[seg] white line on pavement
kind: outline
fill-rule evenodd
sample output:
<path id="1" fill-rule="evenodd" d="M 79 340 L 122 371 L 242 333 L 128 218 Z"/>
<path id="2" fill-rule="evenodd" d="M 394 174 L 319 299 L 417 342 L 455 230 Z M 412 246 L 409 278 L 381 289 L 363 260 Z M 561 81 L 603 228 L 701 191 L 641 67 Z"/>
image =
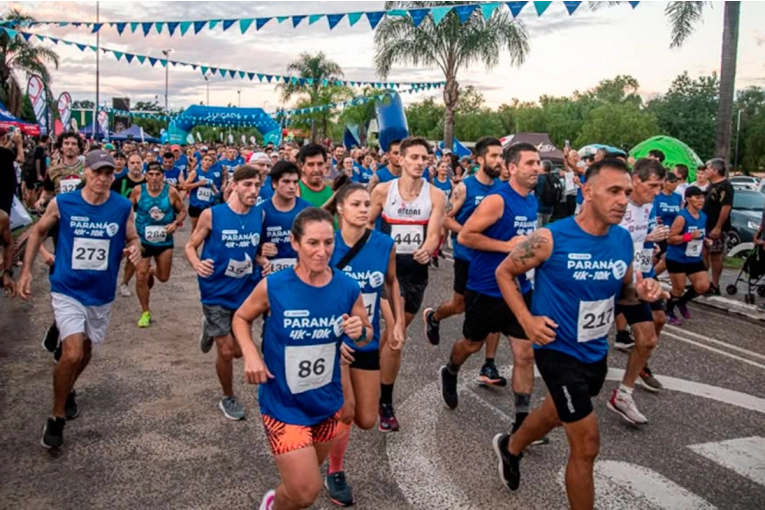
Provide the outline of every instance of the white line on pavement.
<path id="1" fill-rule="evenodd" d="M 735 439 L 725 441 L 700 444 L 688 446 L 688 448 L 712 461 L 729 469 L 761 485 L 765 485 L 765 438 L 756 436 L 752 437 Z"/>
<path id="2" fill-rule="evenodd" d="M 678 335 L 664 331 L 663 335 L 682 341 L 687 343 L 722 355 L 748 364 L 765 370 L 765 365 L 760 364 L 755 362 L 730 353 L 724 351 Z"/>
<path id="3" fill-rule="evenodd" d="M 742 348 L 732 344 L 709 337 L 671 325 L 665 325 L 663 332 L 668 330 L 676 334 L 685 335 L 695 338 L 702 341 L 712 343 L 747 355 L 765 361 L 765 355 L 760 354 L 747 349 Z"/>

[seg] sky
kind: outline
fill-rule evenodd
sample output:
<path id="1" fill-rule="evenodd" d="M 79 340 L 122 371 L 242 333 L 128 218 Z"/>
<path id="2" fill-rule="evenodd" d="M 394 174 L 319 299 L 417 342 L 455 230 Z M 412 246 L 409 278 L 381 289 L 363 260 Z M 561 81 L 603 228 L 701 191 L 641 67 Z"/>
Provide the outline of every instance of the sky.
<path id="1" fill-rule="evenodd" d="M 562 2 L 554 2 L 540 18 L 529 2 L 518 18 L 529 31 L 530 53 L 521 67 L 511 67 L 508 55 L 502 55 L 499 65 L 489 71 L 480 63 L 462 69 L 457 78 L 461 86 L 472 85 L 482 92 L 488 106 L 496 107 L 515 98 L 535 102 L 541 95 L 565 96 L 594 87 L 602 80 L 626 73 L 640 82 L 640 93 L 646 99 L 665 92 L 675 77 L 686 70 L 693 77 L 709 74 L 719 69 L 723 16 L 723 2 L 715 2 L 705 11 L 703 21 L 682 48 L 670 50 L 670 28 L 664 16 L 665 2 L 641 2 L 634 10 L 627 4 L 592 11 L 584 4 L 570 17 Z M 184 36 L 152 33 L 145 38 L 140 29 L 133 35 L 128 28 L 120 37 L 115 28 L 104 27 L 101 31 L 101 47 L 162 58 L 162 49 L 172 49 L 171 59 L 211 66 L 274 74 L 286 74 L 286 66 L 302 53 L 322 51 L 343 68 L 347 80 L 379 81 L 374 68 L 374 33 L 364 18 L 351 28 L 346 17 L 330 32 L 325 19 L 309 26 L 305 19 L 296 30 L 288 21 L 280 25 L 274 20 L 257 32 L 254 25 L 243 36 L 236 25 L 224 33 L 220 27 Z M 100 21 L 174 21 L 382 10 L 384 2 L 130 2 L 100 2 Z M 132 102 L 157 100 L 164 105 L 165 68 L 129 63 L 101 54 L 101 101 L 128 96 Z M 765 85 L 765 2 L 742 2 L 736 88 Z M 51 47 L 60 55 L 60 68 L 52 71 L 54 96 L 68 90 L 75 99 L 95 99 L 95 53 L 36 41 Z M 238 105 L 241 93 L 241 107 L 262 107 L 269 112 L 284 105 L 273 85 L 215 76 L 208 81 L 211 105 Z M 4 2 L 5 9 L 18 8 L 41 21 L 95 21 L 96 2 L 50 2 Z M 169 67 L 169 107 L 173 109 L 206 100 L 206 84 L 199 69 Z M 396 65 L 386 81 L 440 81 L 444 79 L 439 69 Z M 29 31 L 95 46 L 97 37 L 85 28 L 41 26 Z M 442 92 L 433 90 L 402 96 L 406 104 L 432 96 L 440 101 Z"/>

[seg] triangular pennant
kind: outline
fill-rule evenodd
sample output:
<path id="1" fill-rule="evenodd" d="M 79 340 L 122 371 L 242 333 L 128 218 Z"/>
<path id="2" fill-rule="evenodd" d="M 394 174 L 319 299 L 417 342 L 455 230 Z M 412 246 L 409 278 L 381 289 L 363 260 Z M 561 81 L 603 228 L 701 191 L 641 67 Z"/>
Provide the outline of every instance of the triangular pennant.
<path id="1" fill-rule="evenodd" d="M 151 30 L 151 29 L 153 25 L 151 22 L 147 22 L 141 24 L 144 36 L 147 36 Z"/>
<path id="2" fill-rule="evenodd" d="M 236 75 L 236 71 L 234 70 L 228 70 L 228 73 L 231 78 L 234 78 Z"/>
<path id="3" fill-rule="evenodd" d="M 266 75 L 267 82 L 269 83 L 273 82 L 272 81 L 273 76 L 271 75 Z"/>
<path id="4" fill-rule="evenodd" d="M 285 21 L 290 18 L 287 16 L 280 16 L 276 18 L 279 24 L 283 23 Z"/>
<path id="5" fill-rule="evenodd" d="M 292 16 L 293 29 L 294 28 L 296 28 L 302 21 L 307 16 L 303 15 L 299 15 L 301 16 Z"/>
<path id="6" fill-rule="evenodd" d="M 480 6 L 484 19 L 487 20 L 491 17 L 494 12 L 501 4 L 497 3 L 482 3 Z"/>
<path id="7" fill-rule="evenodd" d="M 211 68 L 213 67 L 209 68 L 211 75 L 214 76 L 218 71 L 218 69 L 216 68 Z"/>
<path id="8" fill-rule="evenodd" d="M 637 7 L 637 5 L 641 2 L 637 1 L 630 1 L 628 2 L 632 7 L 633 9 Z"/>
<path id="9" fill-rule="evenodd" d="M 75 44 L 70 41 L 64 40 L 62 41 L 65 45 L 70 46 L 71 46 Z M 17 34 L 15 33 L 17 32 L 13 31 L 14 32 L 14 36 Z"/>
<path id="10" fill-rule="evenodd" d="M 98 33 L 101 28 L 103 24 L 104 23 L 95 23 L 92 28 L 91 33 Z"/>
<path id="11" fill-rule="evenodd" d="M 128 63 L 132 63 L 133 59 L 134 59 L 135 55 L 130 53 L 126 53 L 125 56 L 125 57 Z"/>
<path id="12" fill-rule="evenodd" d="M 116 58 L 117 61 L 120 61 L 124 53 L 119 51 L 112 51 L 112 52 Z"/>
<path id="13" fill-rule="evenodd" d="M 167 22 L 167 28 L 171 38 L 174 34 L 179 25 L 179 22 Z"/>
<path id="14" fill-rule="evenodd" d="M 208 24 L 210 30 L 214 29 L 221 20 L 210 20 Z"/>
<path id="15" fill-rule="evenodd" d="M 38 40 L 41 41 L 45 41 L 45 36 L 39 35 L 37 35 Z"/>
<path id="16" fill-rule="evenodd" d="M 552 1 L 534 1 L 533 4 L 534 2 L 535 9 L 538 15 L 538 16 L 542 16 L 549 6 L 551 5 Z"/>
<path id="17" fill-rule="evenodd" d="M 361 18 L 362 14 L 361 12 L 357 12 L 355 13 L 351 13 L 347 14 L 350 26 L 354 26 Z"/>
<path id="18" fill-rule="evenodd" d="M 136 55 L 136 56 L 141 64 L 144 64 L 147 57 L 143 55 Z"/>
<path id="19" fill-rule="evenodd" d="M 150 63 L 151 66 L 154 67 L 158 60 L 157 58 L 152 57 L 148 57 L 148 59 Z"/>
<path id="20" fill-rule="evenodd" d="M 227 72 L 227 70 L 223 69 L 219 69 L 219 74 L 223 77 L 225 77 Z"/>
<path id="21" fill-rule="evenodd" d="M 260 73 L 257 73 L 257 77 L 260 82 L 263 82 L 264 78 L 264 75 Z"/>
<path id="22" fill-rule="evenodd" d="M 580 1 L 565 1 L 563 2 L 570 16 L 571 15 L 576 11 L 576 10 L 582 2 Z"/>
<path id="23" fill-rule="evenodd" d="M 189 21 L 183 21 L 179 23 L 181 36 L 184 36 L 191 26 L 193 24 Z"/>
<path id="24" fill-rule="evenodd" d="M 207 22 L 205 21 L 195 21 L 193 24 L 194 30 L 194 34 L 197 34 L 206 26 Z"/>
<path id="25" fill-rule="evenodd" d="M 332 30 L 342 19 L 345 15 L 346 14 L 328 14 L 327 17 L 329 29 Z"/>
<path id="26" fill-rule="evenodd" d="M 256 21 L 256 30 L 258 30 L 258 31 L 269 22 L 272 18 L 257 18 Z"/>
<path id="27" fill-rule="evenodd" d="M 412 20 L 415 27 L 418 27 L 425 18 L 429 12 L 429 9 L 423 9 L 410 9 L 408 12 Z"/>
<path id="28" fill-rule="evenodd" d="M 250 27 L 254 20 L 253 18 L 249 18 L 247 19 L 241 19 L 239 24 L 241 33 L 244 34 L 249 28 Z"/>
<path id="29" fill-rule="evenodd" d="M 238 73 L 239 77 L 243 79 L 245 77 L 246 73 L 243 71 L 238 71 Z"/>
<path id="30" fill-rule="evenodd" d="M 207 66 L 201 66 L 201 68 L 200 68 L 203 75 L 206 75 L 209 69 L 209 67 Z"/>
<path id="31" fill-rule="evenodd" d="M 520 13 L 523 8 L 528 2 L 526 1 L 514 1 L 512 2 L 506 2 L 506 6 L 507 5 L 513 17 L 516 18 Z"/>
<path id="32" fill-rule="evenodd" d="M 78 48 L 81 51 L 85 51 L 85 50 L 87 47 L 87 45 L 76 43 L 75 44 Z"/>
<path id="33" fill-rule="evenodd" d="M 57 45 L 60 41 L 58 38 L 51 37 L 47 38 L 52 42 Z"/>
<path id="34" fill-rule="evenodd" d="M 312 25 L 323 17 L 325 16 L 320 14 L 319 14 L 309 15 L 309 25 Z"/>
<path id="35" fill-rule="evenodd" d="M 164 22 L 155 22 L 155 30 L 156 30 L 158 34 L 162 34 L 162 31 L 164 26 Z"/>
<path id="36" fill-rule="evenodd" d="M 164 59 L 159 59 L 159 61 L 162 67 L 167 67 L 168 61 Z"/>
<path id="37" fill-rule="evenodd" d="M 136 22 L 131 22 L 130 25 L 131 33 L 135 33 L 140 23 Z"/>
<path id="38" fill-rule="evenodd" d="M 68 25 L 70 23 L 68 22 L 60 22 L 58 23 L 59 27 L 64 27 Z"/>
<path id="39" fill-rule="evenodd" d="M 21 32 L 22 35 L 25 40 L 28 41 L 30 40 L 33 34 L 24 32 Z"/>
<path id="40" fill-rule="evenodd" d="M 385 11 L 380 11 L 376 12 L 367 12 L 365 13 L 368 20 L 371 28 L 374 30 L 385 15 Z"/>
<path id="41" fill-rule="evenodd" d="M 386 11 L 387 16 L 398 16 L 402 17 L 407 16 L 408 12 L 407 10 L 403 9 L 391 9 Z"/>
<path id="42" fill-rule="evenodd" d="M 254 79 L 255 75 L 255 73 L 249 72 L 248 71 L 247 75 L 250 81 L 252 81 Z"/>
<path id="43" fill-rule="evenodd" d="M 11 29 L 3 28 L 3 31 L 9 35 L 7 36 L 11 39 L 15 38 L 18 34 L 19 33 L 15 30 Z"/>
<path id="44" fill-rule="evenodd" d="M 478 6 L 477 4 L 473 4 L 469 5 L 462 5 L 454 7 L 454 10 L 457 14 L 462 24 L 466 23 L 472 14 Z"/>
<path id="45" fill-rule="evenodd" d="M 236 21 L 237 20 L 223 20 L 223 25 L 222 23 L 223 29 L 223 31 L 225 31 L 229 29 Z"/>

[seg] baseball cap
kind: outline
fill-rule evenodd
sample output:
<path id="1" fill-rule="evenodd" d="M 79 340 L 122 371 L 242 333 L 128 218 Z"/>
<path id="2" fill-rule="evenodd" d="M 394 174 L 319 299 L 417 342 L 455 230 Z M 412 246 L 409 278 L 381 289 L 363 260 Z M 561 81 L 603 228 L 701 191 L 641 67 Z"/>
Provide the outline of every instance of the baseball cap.
<path id="1" fill-rule="evenodd" d="M 263 152 L 255 152 L 249 156 L 248 163 L 264 163 L 271 164 L 272 162 L 271 158 L 267 154 Z"/>
<path id="2" fill-rule="evenodd" d="M 84 166 L 94 170 L 96 170 L 107 167 L 114 169 L 116 166 L 114 159 L 108 152 L 98 149 L 90 152 L 85 156 Z"/>
<path id="3" fill-rule="evenodd" d="M 704 195 L 704 193 L 699 187 L 695 186 L 689 186 L 685 191 L 685 197 L 686 199 L 690 197 Z"/>
<path id="4" fill-rule="evenodd" d="M 173 151 L 180 151 L 181 149 L 179 145 L 175 144 L 176 145 L 171 145 L 170 150 Z"/>
<path id="5" fill-rule="evenodd" d="M 104 146 L 104 149 L 107 150 L 115 150 L 115 146 L 114 145 L 110 143 L 106 143 Z"/>
<path id="6" fill-rule="evenodd" d="M 200 151 L 208 151 L 208 147 L 206 146 L 202 146 L 201 148 L 200 146 Z"/>

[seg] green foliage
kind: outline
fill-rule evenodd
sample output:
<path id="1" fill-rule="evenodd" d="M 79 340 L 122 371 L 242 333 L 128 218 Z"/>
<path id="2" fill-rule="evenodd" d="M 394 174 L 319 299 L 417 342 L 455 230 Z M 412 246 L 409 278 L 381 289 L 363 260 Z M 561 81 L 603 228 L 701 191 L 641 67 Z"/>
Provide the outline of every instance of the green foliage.
<path id="1" fill-rule="evenodd" d="M 734 165 L 737 160 L 744 171 L 765 171 L 765 89 L 751 87 L 738 93 L 734 108 L 733 125 L 733 148 L 731 153 Z M 738 121 L 738 111 L 742 112 L 740 130 L 738 141 L 736 137 Z M 738 147 L 738 154 L 735 148 Z"/>

